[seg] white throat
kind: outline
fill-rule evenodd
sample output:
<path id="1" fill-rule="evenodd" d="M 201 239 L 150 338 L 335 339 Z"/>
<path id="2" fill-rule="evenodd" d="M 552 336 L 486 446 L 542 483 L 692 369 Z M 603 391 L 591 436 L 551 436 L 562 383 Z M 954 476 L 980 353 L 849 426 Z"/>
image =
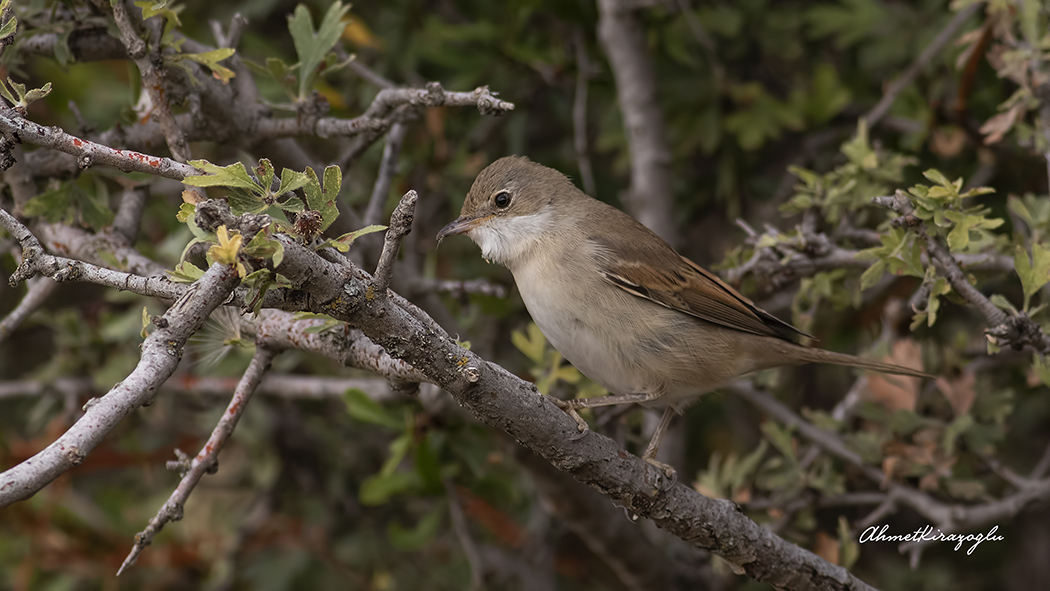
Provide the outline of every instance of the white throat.
<path id="1" fill-rule="evenodd" d="M 547 207 L 536 213 L 524 216 L 502 217 L 493 217 L 470 231 L 468 235 L 480 248 L 484 258 L 511 268 L 525 257 L 546 232 L 550 231 L 551 212 Z"/>

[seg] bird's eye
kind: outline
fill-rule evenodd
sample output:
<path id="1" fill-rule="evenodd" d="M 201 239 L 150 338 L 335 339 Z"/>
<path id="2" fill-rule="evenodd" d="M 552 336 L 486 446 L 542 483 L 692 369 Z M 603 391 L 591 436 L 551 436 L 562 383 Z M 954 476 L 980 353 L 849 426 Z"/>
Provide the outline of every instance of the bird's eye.
<path id="1" fill-rule="evenodd" d="M 499 208 L 505 208 L 509 205 L 511 200 L 511 196 L 509 192 L 505 191 L 499 191 L 494 197 L 494 201 L 495 205 Z"/>

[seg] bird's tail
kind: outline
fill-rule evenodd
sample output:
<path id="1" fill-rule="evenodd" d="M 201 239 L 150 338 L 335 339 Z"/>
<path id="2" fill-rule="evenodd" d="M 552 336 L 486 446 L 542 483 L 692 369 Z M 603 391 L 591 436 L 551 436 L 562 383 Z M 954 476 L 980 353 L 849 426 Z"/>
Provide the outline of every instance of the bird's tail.
<path id="1" fill-rule="evenodd" d="M 884 373 L 909 376 L 921 378 L 933 378 L 935 377 L 922 371 L 894 364 L 871 360 L 847 354 L 833 352 L 821 349 L 797 345 L 793 352 L 800 363 L 823 363 L 856 367 Z"/>

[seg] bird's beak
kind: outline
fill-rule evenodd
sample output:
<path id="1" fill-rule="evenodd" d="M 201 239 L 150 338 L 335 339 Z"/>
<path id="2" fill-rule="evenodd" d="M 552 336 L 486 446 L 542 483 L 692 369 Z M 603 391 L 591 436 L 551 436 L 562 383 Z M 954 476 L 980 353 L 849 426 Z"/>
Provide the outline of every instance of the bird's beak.
<path id="1" fill-rule="evenodd" d="M 449 236 L 467 233 L 485 221 L 488 218 L 468 218 L 461 216 L 441 229 L 436 238 L 439 245 L 444 238 Z"/>

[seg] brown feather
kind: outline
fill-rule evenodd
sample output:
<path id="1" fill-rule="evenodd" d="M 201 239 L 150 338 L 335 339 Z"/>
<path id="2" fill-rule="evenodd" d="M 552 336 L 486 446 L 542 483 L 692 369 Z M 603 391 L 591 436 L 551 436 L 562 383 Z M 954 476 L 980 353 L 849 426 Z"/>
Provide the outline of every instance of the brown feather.
<path id="1" fill-rule="evenodd" d="M 651 235 L 651 240 L 628 242 L 613 236 L 592 236 L 591 240 L 606 250 L 617 253 L 617 257 L 603 257 L 599 262 L 604 278 L 612 284 L 634 295 L 714 324 L 758 335 L 775 337 L 790 341 L 807 334 L 757 307 L 749 300 L 715 275 L 675 252 L 672 247 L 639 223 L 640 229 Z"/>

